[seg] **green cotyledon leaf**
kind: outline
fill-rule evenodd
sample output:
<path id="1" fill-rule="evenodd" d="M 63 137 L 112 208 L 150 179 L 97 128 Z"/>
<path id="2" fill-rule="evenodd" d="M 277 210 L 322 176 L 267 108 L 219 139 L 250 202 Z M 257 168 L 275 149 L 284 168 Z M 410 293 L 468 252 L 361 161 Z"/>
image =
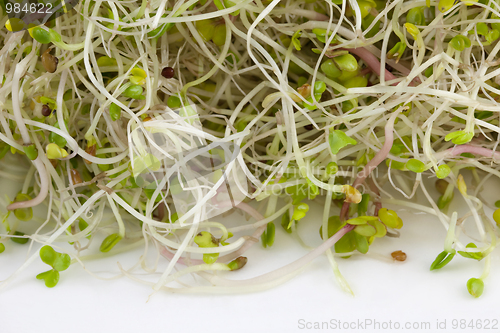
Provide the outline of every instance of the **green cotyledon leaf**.
<path id="1" fill-rule="evenodd" d="M 333 130 L 329 135 L 329 143 L 330 149 L 333 154 L 337 154 L 340 150 L 341 149 L 348 145 L 356 145 L 357 141 L 353 139 L 346 135 L 343 131 L 339 130 Z"/>

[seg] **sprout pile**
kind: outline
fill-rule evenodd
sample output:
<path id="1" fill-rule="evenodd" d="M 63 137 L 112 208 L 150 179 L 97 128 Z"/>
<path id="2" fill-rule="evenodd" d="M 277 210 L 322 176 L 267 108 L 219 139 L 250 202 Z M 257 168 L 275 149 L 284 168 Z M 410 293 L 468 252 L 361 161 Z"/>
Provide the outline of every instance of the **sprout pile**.
<path id="1" fill-rule="evenodd" d="M 498 161 L 500 94 L 500 3 L 492 0 L 391 0 L 187 0 L 114 1 L 82 0 L 73 10 L 50 21 L 15 33 L 18 23 L 2 14 L 0 45 L 0 177 L 19 183 L 20 191 L 12 199 L 1 193 L 0 252 L 24 245 L 32 254 L 0 287 L 4 287 L 32 262 L 41 260 L 52 268 L 36 277 L 52 288 L 72 265 L 83 265 L 89 261 L 145 247 L 138 264 L 143 271 L 122 269 L 122 275 L 153 286 L 154 291 L 236 293 L 262 290 L 286 281 L 315 258 L 325 253 L 341 288 L 352 293 L 338 266 L 342 258 L 367 254 L 372 243 L 389 242 L 405 229 L 395 206 L 436 216 L 447 232 L 443 250 L 430 265 L 431 270 L 442 269 L 453 259 L 483 261 L 484 272 L 464 283 L 472 297 L 481 296 L 499 232 L 500 204 L 481 196 L 485 184 L 500 175 Z M 231 271 L 240 270 L 255 258 L 246 254 L 252 246 L 264 246 L 271 256 L 275 237 L 293 237 L 304 246 L 296 226 L 306 223 L 311 205 L 322 208 L 321 244 L 306 255 L 270 273 L 243 280 L 231 278 Z M 391 256 L 397 261 L 405 261 L 406 253 L 396 250 Z M 464 213 L 451 209 L 457 201 L 467 208 Z M 149 254 L 158 254 L 152 267 L 145 261 Z M 145 271 L 155 276 L 155 282 L 140 277 Z M 426 198 L 427 204 L 415 201 L 417 192 Z M 289 233 L 275 233 L 278 227 Z"/>

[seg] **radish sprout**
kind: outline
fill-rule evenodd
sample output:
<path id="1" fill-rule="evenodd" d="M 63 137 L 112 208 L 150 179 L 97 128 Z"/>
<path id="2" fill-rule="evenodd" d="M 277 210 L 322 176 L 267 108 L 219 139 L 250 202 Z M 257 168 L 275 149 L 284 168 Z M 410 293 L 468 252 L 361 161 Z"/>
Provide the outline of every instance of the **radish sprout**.
<path id="1" fill-rule="evenodd" d="M 484 273 L 467 281 L 467 290 L 475 297 L 482 295 L 499 234 L 500 206 L 481 194 L 488 179 L 500 176 L 498 147 L 500 138 L 500 62 L 496 60 L 500 49 L 500 6 L 493 0 L 464 1 L 352 0 L 347 1 L 217 0 L 164 1 L 144 2 L 82 1 L 72 10 L 51 20 L 23 25 L 22 19 L 3 16 L 0 40 L 0 178 L 18 183 L 19 192 L 12 198 L 0 197 L 0 254 L 14 242 L 38 249 L 0 287 L 4 288 L 29 265 L 39 258 L 53 268 L 36 276 L 53 288 L 71 265 L 108 257 L 144 245 L 144 253 L 137 264 L 157 280 L 139 278 L 136 270 L 120 268 L 121 275 L 152 286 L 154 291 L 239 293 L 262 290 L 283 283 L 324 252 L 342 289 L 352 294 L 352 288 L 341 273 L 341 258 L 369 254 L 373 242 L 387 242 L 405 232 L 397 207 L 436 216 L 447 232 L 442 251 L 430 265 L 430 270 L 443 269 L 453 260 L 465 258 L 484 262 Z M 248 250 L 261 244 L 270 254 L 276 240 L 290 235 L 310 253 L 270 272 L 247 280 L 231 280 L 232 271 L 245 272 L 245 265 L 256 260 Z M 314 248 L 301 239 L 297 225 L 305 225 L 313 205 L 323 204 L 319 243 Z M 384 258 L 390 262 L 410 260 L 406 253 L 398 248 Z M 428 204 L 416 203 L 416 193 L 422 193 Z M 457 211 L 455 202 L 462 202 L 465 211 Z M 154 252 L 155 265 L 145 262 Z M 41 208 L 45 216 L 33 214 Z"/>

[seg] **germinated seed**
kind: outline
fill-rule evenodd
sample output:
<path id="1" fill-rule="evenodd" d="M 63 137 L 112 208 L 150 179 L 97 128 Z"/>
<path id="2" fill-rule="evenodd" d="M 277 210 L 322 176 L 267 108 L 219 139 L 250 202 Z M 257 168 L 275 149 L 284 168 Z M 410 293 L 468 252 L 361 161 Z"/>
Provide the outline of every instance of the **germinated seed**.
<path id="1" fill-rule="evenodd" d="M 48 49 L 41 55 L 42 64 L 46 71 L 50 73 L 54 73 L 57 69 L 58 62 L 59 62 L 58 58 L 50 54 L 50 49 Z"/>
<path id="2" fill-rule="evenodd" d="M 72 183 L 75 184 L 73 185 L 82 183 L 82 180 L 79 171 L 75 169 L 71 169 L 70 172 Z"/>

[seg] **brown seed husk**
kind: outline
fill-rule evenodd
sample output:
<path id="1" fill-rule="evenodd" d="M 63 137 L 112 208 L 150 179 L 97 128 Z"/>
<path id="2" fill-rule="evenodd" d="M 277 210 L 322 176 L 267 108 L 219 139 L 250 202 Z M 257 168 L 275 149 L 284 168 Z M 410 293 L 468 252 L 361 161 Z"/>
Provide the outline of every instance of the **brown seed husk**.
<path id="1" fill-rule="evenodd" d="M 405 261 L 407 257 L 406 253 L 400 250 L 399 250 L 391 253 L 391 256 L 397 261 Z"/>
<path id="2" fill-rule="evenodd" d="M 82 183 L 82 180 L 79 171 L 75 169 L 71 169 L 70 172 L 71 178 L 74 185 Z"/>
<path id="3" fill-rule="evenodd" d="M 58 62 L 58 58 L 50 54 L 50 49 L 48 49 L 42 54 L 41 58 L 42 64 L 46 71 L 50 73 L 54 73 L 57 69 Z"/>

